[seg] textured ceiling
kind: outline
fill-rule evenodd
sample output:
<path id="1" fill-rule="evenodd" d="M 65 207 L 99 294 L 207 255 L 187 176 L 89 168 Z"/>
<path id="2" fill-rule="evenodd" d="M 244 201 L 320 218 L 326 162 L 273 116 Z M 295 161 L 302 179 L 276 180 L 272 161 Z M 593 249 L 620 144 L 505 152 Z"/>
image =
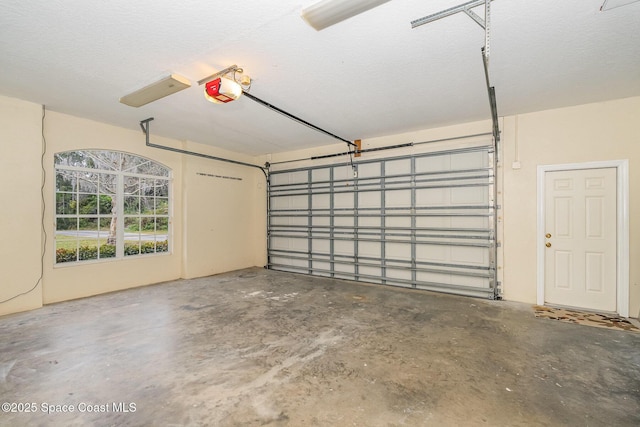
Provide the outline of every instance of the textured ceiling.
<path id="1" fill-rule="evenodd" d="M 0 2 L 0 94 L 46 105 L 49 109 L 137 130 L 139 121 L 153 116 L 152 134 L 199 142 L 249 154 L 263 154 L 329 144 L 337 141 L 287 119 L 246 98 L 222 106 L 207 102 L 197 81 L 232 64 L 239 64 L 253 79 L 251 93 L 291 113 L 344 138 L 352 140 L 489 118 L 490 114 L 480 50 L 484 42 L 484 30 L 462 13 L 411 30 L 410 21 L 465 2 L 460 0 L 394 0 L 317 33 L 300 18 L 300 11 L 315 0 L 176 1 L 156 0 L 7 0 Z M 490 75 L 497 94 L 498 114 L 502 116 L 597 101 L 640 95 L 640 2 L 601 12 L 602 0 L 496 0 L 492 2 Z M 192 81 L 191 88 L 135 109 L 118 103 L 120 97 L 172 73 L 180 74 Z"/>

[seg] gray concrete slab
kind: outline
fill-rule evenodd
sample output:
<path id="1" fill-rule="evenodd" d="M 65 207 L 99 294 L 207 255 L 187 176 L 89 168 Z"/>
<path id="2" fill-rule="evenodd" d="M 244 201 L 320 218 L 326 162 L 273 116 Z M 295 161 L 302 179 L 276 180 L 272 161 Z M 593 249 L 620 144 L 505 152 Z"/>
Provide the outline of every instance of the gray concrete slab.
<path id="1" fill-rule="evenodd" d="M 640 334 L 594 328 L 535 318 L 530 306 L 273 272 L 257 268 L 200 279 L 178 281 L 47 306 L 37 311 L 0 317 L 0 401 L 15 404 L 0 414 L 0 426 L 52 425 L 77 426 L 439 426 L 640 426 Z"/>

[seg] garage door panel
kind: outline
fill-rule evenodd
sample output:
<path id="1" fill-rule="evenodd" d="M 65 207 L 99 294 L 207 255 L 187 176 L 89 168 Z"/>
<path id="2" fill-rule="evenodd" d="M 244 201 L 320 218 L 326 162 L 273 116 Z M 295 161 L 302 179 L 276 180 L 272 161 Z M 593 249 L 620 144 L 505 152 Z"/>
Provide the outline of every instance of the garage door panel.
<path id="1" fill-rule="evenodd" d="M 387 216 L 385 220 L 385 226 L 387 227 L 402 228 L 407 228 L 411 227 L 411 219 L 409 216 L 405 217 L 401 217 Z"/>
<path id="2" fill-rule="evenodd" d="M 451 228 L 452 224 L 452 220 L 450 217 L 442 216 L 430 216 L 422 217 L 418 216 L 420 217 L 416 217 L 416 227 L 423 228 L 437 228 L 435 229 L 444 228 Z"/>
<path id="3" fill-rule="evenodd" d="M 354 265 L 350 265 L 341 263 L 336 263 L 335 265 L 335 269 L 336 273 L 348 273 L 353 274 L 355 273 L 355 269 Z"/>
<path id="4" fill-rule="evenodd" d="M 273 240 L 272 248 L 277 249 L 288 249 L 296 251 L 308 251 L 308 240 L 304 237 L 275 237 L 271 240 Z"/>
<path id="5" fill-rule="evenodd" d="M 483 168 L 488 166 L 489 158 L 484 153 L 480 152 L 470 152 L 454 155 L 449 156 L 450 160 L 450 166 L 452 170 L 460 170 L 476 168 Z"/>
<path id="6" fill-rule="evenodd" d="M 330 252 L 330 240 L 328 239 L 313 239 L 312 242 L 312 250 L 314 253 L 318 253 L 329 254 Z"/>
<path id="7" fill-rule="evenodd" d="M 388 242 L 384 244 L 385 249 L 385 253 L 387 257 L 397 259 L 407 260 L 411 260 L 411 245 L 406 243 L 390 243 Z"/>
<path id="8" fill-rule="evenodd" d="M 489 222 L 490 218 L 486 216 L 479 216 L 475 217 L 454 217 L 450 219 L 449 223 L 451 227 L 458 228 L 485 229 L 491 228 Z"/>
<path id="9" fill-rule="evenodd" d="M 380 227 L 382 222 L 380 217 L 365 217 L 361 216 L 358 218 L 358 222 L 359 226 L 364 227 Z M 379 211 L 376 211 L 371 214 L 375 215 L 379 215 Z"/>
<path id="10" fill-rule="evenodd" d="M 314 270 L 314 275 L 317 275 L 326 277 L 330 277 L 331 275 L 331 264 L 330 262 L 326 262 L 314 261 L 312 264 L 313 272 Z"/>
<path id="11" fill-rule="evenodd" d="M 361 257 L 370 257 L 381 258 L 381 253 L 382 245 L 380 242 L 358 241 L 358 255 Z"/>
<path id="12" fill-rule="evenodd" d="M 354 208 L 354 197 L 352 193 L 336 193 L 334 196 L 334 208 Z"/>
<path id="13" fill-rule="evenodd" d="M 458 263 L 462 263 L 466 264 L 483 266 L 488 265 L 488 261 L 487 251 L 482 247 L 451 247 L 451 261 Z"/>
<path id="14" fill-rule="evenodd" d="M 449 155 L 443 155 L 439 156 L 420 157 L 415 160 L 416 170 L 417 173 L 429 173 L 441 171 L 447 171 L 451 169 L 451 163 Z"/>
<path id="15" fill-rule="evenodd" d="M 313 209 L 329 209 L 330 207 L 330 195 L 328 194 L 317 194 L 312 196 L 312 205 Z"/>
<path id="16" fill-rule="evenodd" d="M 416 190 L 416 206 L 432 206 L 434 205 L 443 206 L 449 205 L 450 201 L 450 190 L 443 188 L 421 188 Z"/>
<path id="17" fill-rule="evenodd" d="M 314 183 L 326 181 L 330 181 L 331 170 L 327 168 L 323 168 L 321 169 L 316 169 L 312 170 L 312 183 Z"/>
<path id="18" fill-rule="evenodd" d="M 358 203 L 359 207 L 370 208 L 381 208 L 381 191 L 368 191 L 366 192 L 359 193 L 358 198 Z"/>
<path id="19" fill-rule="evenodd" d="M 471 287 L 482 288 L 488 286 L 488 278 L 473 277 L 467 276 L 457 276 L 455 279 L 457 284 L 458 283 L 463 286 L 467 286 Z"/>
<path id="20" fill-rule="evenodd" d="M 315 215 L 313 216 L 312 217 L 312 225 L 315 227 L 321 227 L 325 229 L 328 229 L 331 223 L 330 217 L 326 216 Z"/>
<path id="21" fill-rule="evenodd" d="M 350 164 L 318 166 L 303 170 L 271 172 L 269 229 L 269 267 L 277 269 L 340 278 L 478 296 L 495 296 L 495 230 L 493 163 L 492 147 L 484 146 L 410 155 L 393 158 L 356 161 L 357 179 Z"/>
<path id="22" fill-rule="evenodd" d="M 385 176 L 391 176 L 403 174 L 407 174 L 407 172 L 411 170 L 411 158 L 403 158 L 405 159 L 388 160 L 384 162 L 384 166 L 383 168 Z"/>
<path id="23" fill-rule="evenodd" d="M 385 193 L 385 207 L 389 208 L 398 207 L 412 207 L 411 198 L 411 190 L 386 190 Z"/>
<path id="24" fill-rule="evenodd" d="M 468 187 L 464 188 L 451 188 L 451 205 L 479 205 L 488 200 L 488 187 Z"/>
<path id="25" fill-rule="evenodd" d="M 334 242 L 334 251 L 336 254 L 343 255 L 354 255 L 354 245 L 353 241 L 343 240 L 345 241 L 338 240 Z"/>
<path id="26" fill-rule="evenodd" d="M 359 266 L 359 275 L 366 278 L 364 281 L 375 283 L 382 283 L 382 269 L 378 267 L 364 266 Z"/>
<path id="27" fill-rule="evenodd" d="M 451 260 L 450 251 L 449 247 L 439 245 L 435 245 L 421 244 L 416 247 L 416 257 L 417 261 L 432 262 L 443 262 Z"/>
<path id="28" fill-rule="evenodd" d="M 305 227 L 308 223 L 308 217 L 304 216 L 298 216 L 294 217 L 292 216 L 290 217 L 274 217 L 272 223 L 275 226 L 279 225 L 288 226 L 298 226 Z"/>
<path id="29" fill-rule="evenodd" d="M 389 279 L 399 279 L 407 281 L 411 281 L 412 277 L 411 271 L 410 270 L 395 268 L 386 268 L 386 278 Z"/>
<path id="30" fill-rule="evenodd" d="M 381 167 L 379 163 L 373 163 L 369 164 L 364 164 L 358 165 L 357 170 L 358 174 L 358 178 L 362 179 L 373 178 L 378 179 L 381 175 Z"/>
<path id="31" fill-rule="evenodd" d="M 417 274 L 417 281 L 425 283 L 437 283 L 450 284 L 455 283 L 456 279 L 453 274 L 430 272 L 423 272 L 419 271 Z"/>
<path id="32" fill-rule="evenodd" d="M 339 216 L 334 218 L 334 225 L 337 227 L 349 227 L 353 228 L 355 224 L 354 216 L 348 217 Z"/>

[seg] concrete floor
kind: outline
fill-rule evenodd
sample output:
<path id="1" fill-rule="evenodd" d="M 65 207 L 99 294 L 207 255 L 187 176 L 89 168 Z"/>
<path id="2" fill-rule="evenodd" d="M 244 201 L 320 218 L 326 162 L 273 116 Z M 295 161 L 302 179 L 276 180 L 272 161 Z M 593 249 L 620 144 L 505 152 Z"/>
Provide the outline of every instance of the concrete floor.
<path id="1" fill-rule="evenodd" d="M 600 329 L 535 318 L 530 306 L 279 273 L 256 268 L 207 278 L 184 280 L 47 306 L 42 309 L 0 318 L 0 401 L 17 403 L 11 409 L 33 412 L 0 412 L 1 426 L 109 426 L 479 426 L 640 426 L 640 334 Z M 75 412 L 65 414 L 63 405 L 71 405 Z"/>

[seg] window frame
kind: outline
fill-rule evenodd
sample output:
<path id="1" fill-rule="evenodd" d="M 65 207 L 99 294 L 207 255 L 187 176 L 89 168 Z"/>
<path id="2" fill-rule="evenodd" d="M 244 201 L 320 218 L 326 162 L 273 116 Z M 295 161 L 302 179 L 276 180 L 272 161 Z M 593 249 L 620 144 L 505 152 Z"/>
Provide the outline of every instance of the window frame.
<path id="1" fill-rule="evenodd" d="M 79 149 L 54 153 L 54 260 L 54 266 L 82 265 L 89 263 L 127 260 L 141 257 L 172 255 L 173 239 L 172 225 L 173 211 L 173 174 L 171 168 L 154 160 L 132 153 L 116 150 L 94 149 Z M 124 156 L 130 156 L 134 158 L 133 166 L 128 168 L 109 169 L 105 168 L 69 165 L 58 163 L 59 155 L 71 153 L 95 153 L 97 152 L 115 153 Z M 78 175 L 71 191 L 59 189 L 58 179 L 60 170 L 70 174 L 80 174 L 111 175 L 115 176 L 115 190 L 110 194 L 103 191 L 100 185 L 96 184 L 95 192 L 82 191 L 78 184 Z M 75 260 L 58 261 L 58 223 L 59 219 L 76 219 L 75 229 L 76 237 Z M 101 195 L 109 195 L 116 205 L 115 224 L 115 254 L 111 255 L 101 256 L 101 250 L 106 244 L 102 243 L 103 235 L 102 219 L 111 219 L 115 214 L 101 212 Z M 152 213 L 144 213 L 140 209 L 135 213 L 126 213 L 124 209 L 124 201 L 128 194 L 124 184 L 126 178 L 137 180 L 138 195 L 133 197 L 151 199 L 153 203 Z M 96 258 L 82 259 L 80 219 L 96 219 Z M 60 194 L 68 194 L 72 196 L 67 199 L 76 201 L 75 213 L 59 213 L 58 198 Z M 81 195 L 96 197 L 96 209 L 94 213 L 81 214 L 79 200 Z M 138 231 L 137 238 L 131 239 L 133 232 L 125 230 L 126 218 L 138 218 Z M 153 227 L 152 240 L 144 239 L 145 234 L 141 228 L 143 218 L 152 219 Z M 137 169 L 145 165 L 159 167 L 162 174 L 139 173 Z M 152 181 L 152 195 L 142 195 L 142 180 Z M 166 183 L 166 192 L 157 196 L 158 181 Z M 158 200 L 162 200 L 166 205 L 166 212 L 157 213 Z M 166 222 L 166 234 L 158 234 L 158 222 Z M 131 253 L 132 242 L 137 242 L 138 253 Z M 144 243 L 150 241 L 154 242 L 151 253 Z M 160 240 L 156 237 L 160 235 L 167 238 Z"/>

